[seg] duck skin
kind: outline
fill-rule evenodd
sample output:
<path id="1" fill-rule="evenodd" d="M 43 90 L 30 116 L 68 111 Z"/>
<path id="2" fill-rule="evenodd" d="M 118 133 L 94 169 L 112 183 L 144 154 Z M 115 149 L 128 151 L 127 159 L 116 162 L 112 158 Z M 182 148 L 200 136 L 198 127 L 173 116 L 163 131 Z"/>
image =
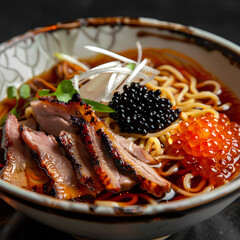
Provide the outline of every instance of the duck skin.
<path id="1" fill-rule="evenodd" d="M 50 135 L 47 136 L 44 132 L 32 130 L 24 125 L 21 125 L 20 128 L 22 138 L 25 143 L 31 150 L 38 160 L 42 168 L 46 170 L 48 174 L 52 178 L 54 182 L 53 186 L 56 193 L 56 196 L 60 199 L 77 199 L 86 195 L 91 195 L 91 191 L 85 186 L 78 183 L 77 179 L 70 162 L 64 155 L 62 151 L 54 137 Z"/>
<path id="2" fill-rule="evenodd" d="M 4 127 L 3 134 L 2 147 L 5 149 L 6 153 L 5 155 L 6 165 L 0 173 L 0 177 L 4 180 L 13 184 L 19 187 L 34 191 L 41 193 L 50 191 L 51 185 L 51 181 L 44 171 L 39 167 L 37 162 L 32 159 L 31 152 L 27 148 L 21 138 L 19 128 L 19 124 L 16 118 L 13 114 L 9 114 Z"/>
<path id="3" fill-rule="evenodd" d="M 101 182 L 105 185 L 106 189 L 110 190 L 114 192 L 119 192 L 130 189 L 137 183 L 129 177 L 119 172 L 113 160 L 106 151 L 101 141 L 96 134 L 94 127 L 90 124 L 86 123 L 83 119 L 78 119 L 78 126 L 81 128 L 80 135 L 87 151 L 92 161 L 92 165 Z"/>
<path id="4" fill-rule="evenodd" d="M 30 104 L 35 114 L 36 121 L 37 121 L 39 125 L 41 130 L 55 137 L 59 136 L 61 131 L 71 132 L 76 134 L 79 133 L 79 129 L 77 126 L 73 125 L 71 119 L 71 115 L 77 115 L 76 111 L 77 111 L 75 104 L 73 103 L 66 104 L 58 101 L 53 98 L 47 97 L 43 97 L 39 99 L 41 100 L 32 101 L 31 104 Z"/>
<path id="5" fill-rule="evenodd" d="M 60 134 L 59 138 L 58 138 L 60 143 L 63 147 L 65 150 L 68 157 L 71 161 L 75 171 L 78 181 L 87 186 L 91 190 L 94 195 L 97 195 L 105 189 L 104 187 L 99 180 L 91 165 L 90 158 L 90 157 L 85 148 L 84 145 L 81 140 L 80 136 L 64 131 L 63 130 Z"/>

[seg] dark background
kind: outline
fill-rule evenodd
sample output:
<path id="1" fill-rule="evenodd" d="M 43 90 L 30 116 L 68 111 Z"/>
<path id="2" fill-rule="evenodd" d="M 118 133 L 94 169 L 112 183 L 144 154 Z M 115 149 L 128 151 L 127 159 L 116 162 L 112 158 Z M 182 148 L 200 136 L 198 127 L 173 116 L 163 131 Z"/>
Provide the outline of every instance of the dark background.
<path id="1" fill-rule="evenodd" d="M 91 17 L 117 16 L 142 17 L 156 18 L 160 20 L 180 23 L 185 25 L 192 26 L 214 33 L 235 43 L 240 45 L 240 0 L 234 0 L 147 0 L 143 1 L 131 0 L 60 0 L 22 0 L 17 1 L 9 0 L 2 0 L 0 8 L 0 42 L 3 42 L 17 35 L 25 32 L 36 27 L 50 25 L 59 22 L 70 21 L 78 18 Z M 173 235 L 169 240 L 240 240 L 240 199 L 219 214 L 212 218 L 181 233 Z M 7 240 L 53 239 L 64 240 L 72 240 L 73 238 L 36 222 L 16 212 L 0 200 L 0 240 Z"/>

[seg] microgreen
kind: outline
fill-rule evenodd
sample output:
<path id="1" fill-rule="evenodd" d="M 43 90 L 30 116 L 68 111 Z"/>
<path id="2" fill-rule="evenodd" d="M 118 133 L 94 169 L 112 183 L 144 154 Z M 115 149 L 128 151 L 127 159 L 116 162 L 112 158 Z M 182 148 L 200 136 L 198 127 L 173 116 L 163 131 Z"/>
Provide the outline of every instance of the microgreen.
<path id="1" fill-rule="evenodd" d="M 56 96 L 59 101 L 66 102 L 66 103 L 72 99 L 72 97 L 77 91 L 73 86 L 71 81 L 69 80 L 62 80 L 57 87 L 56 91 L 53 93 L 48 93 L 50 92 L 49 89 L 44 89 L 39 91 L 39 96 Z M 102 112 L 108 113 L 115 112 L 113 109 L 103 104 L 87 99 L 83 99 L 85 102 L 86 103 L 92 106 L 93 110 L 97 111 Z"/>
<path id="2" fill-rule="evenodd" d="M 11 86 L 9 86 L 7 90 L 7 95 L 9 99 L 19 98 L 18 97 L 18 92 L 16 88 L 17 87 Z"/>
<path id="3" fill-rule="evenodd" d="M 19 92 L 16 87 L 12 86 L 9 86 L 7 89 L 7 95 L 9 99 L 15 99 L 15 97 L 18 101 L 19 98 L 25 99 L 24 100 L 29 98 L 30 96 L 30 89 L 29 85 L 25 84 L 24 84 L 19 88 Z"/>
<path id="4" fill-rule="evenodd" d="M 72 97 L 76 92 L 77 94 L 77 90 L 75 89 L 74 88 L 71 81 L 67 80 L 62 80 L 64 81 L 61 81 L 56 90 L 54 94 L 57 98 L 60 101 L 67 102 L 72 99 Z"/>
<path id="5" fill-rule="evenodd" d="M 20 87 L 19 92 L 20 98 L 25 99 L 25 100 L 29 98 L 30 96 L 31 91 L 29 85 L 25 84 L 24 84 Z"/>
<path id="6" fill-rule="evenodd" d="M 29 85 L 25 84 L 24 84 L 19 88 L 19 92 L 16 87 L 12 86 L 9 86 L 7 89 L 7 97 L 10 99 L 16 99 L 16 103 L 14 107 L 10 110 L 10 112 L 3 117 L 0 121 L 0 126 L 2 126 L 7 118 L 8 114 L 10 113 L 14 114 L 17 118 L 20 116 L 20 113 L 22 109 L 19 110 L 18 108 L 19 106 L 19 99 L 27 100 L 30 96 L 30 89 Z M 26 103 L 25 103 L 23 108 L 29 104 L 28 102 Z"/>
<path id="7" fill-rule="evenodd" d="M 126 65 L 126 69 L 127 68 L 131 70 L 135 70 L 134 69 L 136 65 L 135 63 L 129 63 Z"/>
<path id="8" fill-rule="evenodd" d="M 49 92 L 51 91 L 48 89 L 41 89 L 43 90 L 39 90 L 38 93 L 40 97 L 43 96 L 50 95 Z"/>
<path id="9" fill-rule="evenodd" d="M 45 95 L 52 96 L 56 96 L 58 100 L 58 101 L 67 102 L 72 99 L 73 94 L 74 94 L 78 91 L 74 89 L 74 88 L 71 81 L 67 80 L 62 80 L 57 87 L 56 91 L 52 93 L 48 93 L 51 91 L 48 89 L 44 89 L 39 91 L 39 96 L 47 96 Z"/>

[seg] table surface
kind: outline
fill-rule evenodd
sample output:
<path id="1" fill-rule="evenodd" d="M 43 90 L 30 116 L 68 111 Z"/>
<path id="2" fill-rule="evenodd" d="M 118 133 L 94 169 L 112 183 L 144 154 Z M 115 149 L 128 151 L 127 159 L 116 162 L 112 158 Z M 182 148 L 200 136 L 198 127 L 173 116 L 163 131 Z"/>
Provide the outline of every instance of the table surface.
<path id="1" fill-rule="evenodd" d="M 213 0 L 180 0 L 149 0 L 145 1 L 137 0 L 77 0 L 70 0 L 66 1 L 58 0 L 30 0 L 14 1 L 9 0 L 1 2 L 0 13 L 0 43 L 36 27 L 49 25 L 62 21 L 70 21 L 78 18 L 91 17 L 117 16 L 144 17 L 154 18 L 165 21 L 176 22 L 195 27 L 211 32 L 240 45 L 240 13 L 239 15 L 240 4 L 240 0 L 229 0 L 225 1 Z M 240 198 L 219 214 L 208 220 L 195 226 L 190 228 L 183 232 L 171 236 L 168 240 L 198 240 L 202 239 L 211 240 L 238 240 L 240 237 Z M 59 232 L 28 218 L 17 212 L 0 200 L 0 240 L 7 240 L 54 239 L 63 240 L 74 239 L 70 236 Z"/>

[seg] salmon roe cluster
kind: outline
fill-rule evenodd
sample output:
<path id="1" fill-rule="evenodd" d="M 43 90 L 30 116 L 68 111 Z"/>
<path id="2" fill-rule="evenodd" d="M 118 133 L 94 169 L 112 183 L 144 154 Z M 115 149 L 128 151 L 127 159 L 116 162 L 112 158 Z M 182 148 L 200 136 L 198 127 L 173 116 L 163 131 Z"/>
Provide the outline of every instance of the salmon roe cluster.
<path id="1" fill-rule="evenodd" d="M 191 117 L 186 121 L 181 122 L 179 125 L 179 133 L 174 134 L 171 138 L 172 142 L 168 150 L 170 154 L 185 155 L 184 159 L 182 161 L 183 166 L 191 171 L 195 176 L 199 175 L 209 180 L 212 184 L 216 185 L 224 183 L 225 180 L 229 179 L 234 172 L 239 168 L 240 137 L 239 124 L 230 121 L 226 114 L 220 114 L 219 118 L 215 118 L 213 114 L 209 113 L 198 117 Z"/>

